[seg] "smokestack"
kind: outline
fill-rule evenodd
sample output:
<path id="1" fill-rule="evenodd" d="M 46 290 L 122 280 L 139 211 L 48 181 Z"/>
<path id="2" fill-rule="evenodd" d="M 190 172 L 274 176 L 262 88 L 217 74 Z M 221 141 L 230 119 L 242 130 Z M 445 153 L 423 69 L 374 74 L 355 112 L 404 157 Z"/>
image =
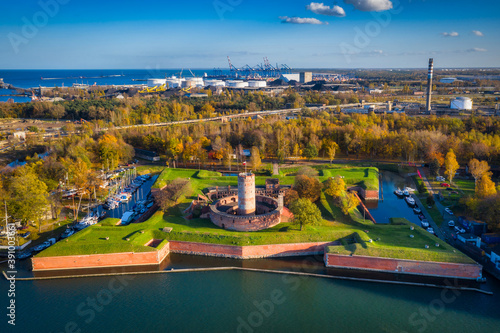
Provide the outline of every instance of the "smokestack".
<path id="1" fill-rule="evenodd" d="M 427 94 L 427 98 L 426 111 L 430 112 L 431 110 L 432 87 L 433 83 L 433 58 L 430 58 L 429 60 L 428 75 L 428 81 Z"/>

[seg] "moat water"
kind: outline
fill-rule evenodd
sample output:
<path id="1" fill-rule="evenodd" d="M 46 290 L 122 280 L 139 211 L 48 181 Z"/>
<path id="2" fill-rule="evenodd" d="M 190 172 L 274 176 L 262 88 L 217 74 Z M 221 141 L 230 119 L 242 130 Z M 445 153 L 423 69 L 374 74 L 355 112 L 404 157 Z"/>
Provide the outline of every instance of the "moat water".
<path id="1" fill-rule="evenodd" d="M 408 186 L 414 188 L 413 180 L 409 177 L 402 177 L 395 173 L 391 172 L 382 172 L 381 175 L 382 183 L 379 185 L 381 186 L 380 195 L 381 200 L 377 201 L 369 201 L 365 203 L 370 212 L 376 221 L 380 224 L 390 223 L 389 219 L 392 217 L 398 217 L 405 218 L 411 222 L 420 225 L 420 219 L 407 204 L 403 198 L 399 198 L 393 193 L 397 189 L 403 189 Z"/>
<path id="2" fill-rule="evenodd" d="M 468 291 L 453 291 L 446 288 L 435 288 L 367 282 L 337 280 L 312 277 L 240 271 L 216 271 L 166 274 L 115 276 L 34 281 L 18 281 L 16 285 L 16 326 L 9 326 L 7 314 L 9 283 L 0 277 L 0 332 L 248 332 L 490 332 L 497 332 L 500 325 L 500 282 L 486 273 L 487 282 L 479 288 L 493 292 L 494 296 Z M 159 269 L 164 270 L 199 267 L 232 266 L 355 276 L 367 278 L 385 278 L 377 273 L 340 272 L 326 269 L 320 257 L 314 257 L 243 261 L 239 260 L 171 254 Z M 391 186 L 401 187 L 399 179 L 384 175 L 384 201 L 380 202 L 374 214 L 382 207 L 402 207 L 400 212 L 413 214 L 403 201 L 396 198 Z M 30 276 L 29 260 L 18 262 L 18 276 Z M 0 264 L 0 270 L 7 270 L 6 264 Z M 393 280 L 400 280 L 396 275 Z"/>

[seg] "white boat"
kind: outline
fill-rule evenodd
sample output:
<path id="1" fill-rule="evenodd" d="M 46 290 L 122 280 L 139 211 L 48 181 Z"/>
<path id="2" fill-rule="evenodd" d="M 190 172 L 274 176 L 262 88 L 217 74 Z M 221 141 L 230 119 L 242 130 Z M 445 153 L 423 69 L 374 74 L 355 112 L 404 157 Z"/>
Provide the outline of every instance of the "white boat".
<path id="1" fill-rule="evenodd" d="M 405 200 L 406 201 L 408 205 L 413 206 L 415 205 L 415 200 L 411 197 L 406 197 Z"/>
<path id="2" fill-rule="evenodd" d="M 399 197 L 403 197 L 404 194 L 402 190 L 398 188 L 398 189 L 393 192 Z"/>
<path id="3" fill-rule="evenodd" d="M 409 192 L 406 188 L 403 192 L 403 195 L 407 197 L 411 194 Z"/>

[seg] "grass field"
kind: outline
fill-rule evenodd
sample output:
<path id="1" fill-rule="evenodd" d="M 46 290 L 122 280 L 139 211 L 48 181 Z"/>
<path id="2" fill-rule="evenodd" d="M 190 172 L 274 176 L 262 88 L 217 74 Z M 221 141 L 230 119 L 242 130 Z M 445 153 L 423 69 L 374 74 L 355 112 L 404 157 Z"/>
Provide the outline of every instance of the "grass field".
<path id="1" fill-rule="evenodd" d="M 463 262 L 468 260 L 466 256 L 453 252 L 451 248 L 444 244 L 438 248 L 433 245 L 438 239 L 416 226 L 414 231 L 410 231 L 409 222 L 397 220 L 392 225 L 376 225 L 362 219 L 361 215 L 356 209 L 348 216 L 343 215 L 340 209 L 333 204 L 332 198 L 322 193 L 318 205 L 324 219 L 320 224 L 305 226 L 302 232 L 297 224 L 283 223 L 270 229 L 256 232 L 235 232 L 222 229 L 214 225 L 207 219 L 185 220 L 179 212 L 204 188 L 215 186 L 237 185 L 237 177 L 222 177 L 216 172 L 181 169 L 165 169 L 158 178 L 156 187 L 161 187 L 169 181 L 178 178 L 189 178 L 193 192 L 184 198 L 176 208 L 166 213 L 159 211 L 146 222 L 124 226 L 116 225 L 117 219 L 107 219 L 82 231 L 38 254 L 38 256 L 47 256 L 123 252 L 142 252 L 158 250 L 144 245 L 151 239 L 164 239 L 163 245 L 169 240 L 175 240 L 243 246 L 250 245 L 328 241 L 341 241 L 344 245 L 346 253 L 354 246 L 356 251 L 411 259 Z M 354 179 L 364 182 L 377 180 L 378 188 L 378 171 L 374 168 L 363 168 L 347 169 L 328 166 L 320 172 L 320 179 L 324 180 L 338 173 L 344 176 L 347 182 Z M 284 173 L 278 177 L 282 183 L 292 184 L 295 178 L 289 173 Z M 256 177 L 257 185 L 264 185 L 266 177 Z M 171 232 L 163 232 L 164 227 L 172 228 Z M 358 240 L 359 244 L 351 245 L 353 239 Z M 367 246 L 369 238 L 374 241 Z M 425 245 L 429 245 L 430 249 L 424 249 Z M 414 234 L 414 238 L 410 238 L 410 234 Z"/>
<path id="2" fill-rule="evenodd" d="M 463 263 L 474 263 L 474 261 L 444 242 L 431 235 L 423 229 L 409 222 L 405 219 L 393 219 L 391 224 L 374 232 L 366 233 L 355 232 L 347 242 L 343 242 L 343 246 L 328 247 L 326 252 L 347 255 L 356 255 L 402 259 L 410 259 L 426 261 Z M 429 245 L 429 249 L 425 249 L 425 245 Z M 415 230 L 409 230 L 412 225 Z M 414 236 L 412 239 L 410 235 Z"/>

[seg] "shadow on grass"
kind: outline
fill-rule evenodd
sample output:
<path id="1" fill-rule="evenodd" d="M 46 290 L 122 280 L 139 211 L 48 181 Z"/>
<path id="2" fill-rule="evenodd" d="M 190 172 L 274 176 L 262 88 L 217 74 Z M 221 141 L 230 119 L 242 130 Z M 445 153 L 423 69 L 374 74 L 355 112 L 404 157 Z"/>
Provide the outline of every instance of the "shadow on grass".
<path id="1" fill-rule="evenodd" d="M 354 255 L 359 246 L 365 249 L 369 248 L 368 247 L 365 241 L 363 241 L 357 232 L 355 232 L 345 237 L 339 239 L 339 240 L 342 245 L 346 250 L 352 252 L 349 254 Z"/>

